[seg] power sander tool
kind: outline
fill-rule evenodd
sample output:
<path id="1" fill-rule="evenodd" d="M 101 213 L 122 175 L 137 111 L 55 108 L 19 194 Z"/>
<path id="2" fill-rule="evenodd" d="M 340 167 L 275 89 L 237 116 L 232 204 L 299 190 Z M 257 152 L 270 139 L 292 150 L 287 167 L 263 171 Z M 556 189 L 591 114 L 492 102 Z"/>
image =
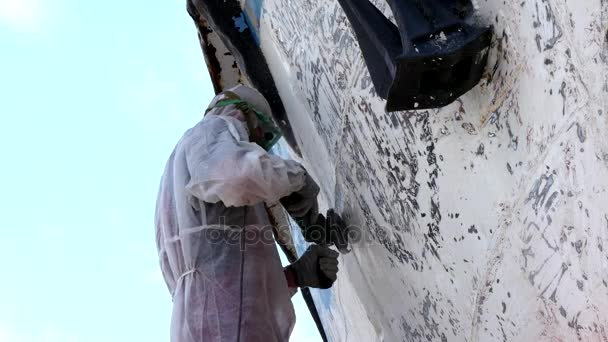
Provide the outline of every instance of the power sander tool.
<path id="1" fill-rule="evenodd" d="M 302 232 L 304 238 L 307 242 L 314 243 L 325 246 L 335 246 L 342 254 L 346 254 L 350 252 L 348 248 L 349 240 L 349 229 L 340 215 L 333 209 L 329 209 L 325 215 L 319 214 L 317 209 L 310 210 L 304 217 L 294 217 L 294 219 L 299 226 Z M 297 193 L 281 199 L 281 202 L 284 207 L 288 207 L 290 204 L 297 203 L 299 200 Z"/>

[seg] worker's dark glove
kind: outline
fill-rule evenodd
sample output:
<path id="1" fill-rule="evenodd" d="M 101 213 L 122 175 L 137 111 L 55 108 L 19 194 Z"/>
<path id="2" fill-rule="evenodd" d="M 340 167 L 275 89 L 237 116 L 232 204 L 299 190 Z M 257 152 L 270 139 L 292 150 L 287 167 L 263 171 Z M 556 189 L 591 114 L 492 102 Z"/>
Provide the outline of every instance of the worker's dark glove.
<path id="1" fill-rule="evenodd" d="M 318 213 L 314 223 L 310 223 L 307 221 L 303 221 L 301 226 L 303 235 L 306 241 L 322 245 L 333 245 L 339 249 L 337 250 L 346 250 L 348 245 L 348 228 L 340 215 L 337 214 L 333 209 L 329 209 L 325 216 Z"/>
<path id="2" fill-rule="evenodd" d="M 290 270 L 295 274 L 297 287 L 309 287 L 325 289 L 330 288 L 337 279 L 338 265 L 338 259 L 339 253 L 327 247 L 323 247 L 318 245 L 311 245 L 301 257 L 286 268 Z"/>
<path id="3" fill-rule="evenodd" d="M 320 189 L 318 185 L 308 173 L 306 173 L 305 182 L 304 186 L 299 190 L 281 199 L 280 202 L 293 218 L 300 219 L 308 216 L 315 217 L 318 212 L 318 204 L 317 199 Z"/>

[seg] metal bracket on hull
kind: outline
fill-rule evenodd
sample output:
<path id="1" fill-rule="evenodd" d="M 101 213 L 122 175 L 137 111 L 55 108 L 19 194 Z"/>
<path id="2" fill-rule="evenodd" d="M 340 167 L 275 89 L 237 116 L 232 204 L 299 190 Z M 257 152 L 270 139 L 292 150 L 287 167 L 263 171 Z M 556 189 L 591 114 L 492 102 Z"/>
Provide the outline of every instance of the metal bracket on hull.
<path id="1" fill-rule="evenodd" d="M 386 111 L 410 110 L 442 107 L 452 102 L 475 86 L 479 82 L 486 64 L 492 33 L 491 27 L 478 27 L 464 22 L 473 10 L 470 0 L 387 0 L 395 18 L 396 26 L 367 0 L 338 0 L 353 27 L 377 93 L 381 97 L 387 100 Z"/>

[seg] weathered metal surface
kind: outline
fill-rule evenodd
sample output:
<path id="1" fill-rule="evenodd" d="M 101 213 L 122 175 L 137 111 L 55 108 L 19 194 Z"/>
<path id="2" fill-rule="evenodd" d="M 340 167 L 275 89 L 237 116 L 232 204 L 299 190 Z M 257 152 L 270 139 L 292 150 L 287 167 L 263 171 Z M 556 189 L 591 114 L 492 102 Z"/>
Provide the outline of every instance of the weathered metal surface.
<path id="1" fill-rule="evenodd" d="M 199 13 L 192 1 L 187 1 L 187 11 L 197 26 L 199 35 L 199 39 L 205 58 L 207 66 L 216 94 L 227 88 L 239 83 L 244 84 L 248 83 L 237 64 L 236 60 L 223 42 L 218 33 L 212 27 L 207 19 Z"/>
<path id="2" fill-rule="evenodd" d="M 224 89 L 240 83 L 252 85 L 260 91 L 269 102 L 275 120 L 282 130 L 285 138 L 295 152 L 299 154 L 299 149 L 293 137 L 292 129 L 265 58 L 259 46 L 259 37 L 257 33 L 258 18 L 261 8 L 261 3 L 256 0 L 249 0 L 243 3 L 236 0 L 187 0 L 187 9 L 199 31 L 199 36 L 210 74 L 216 93 Z"/>
<path id="3" fill-rule="evenodd" d="M 363 238 L 353 245 L 353 252 L 342 257 L 339 279 L 331 291 L 312 291 L 330 341 L 608 341 L 608 77 L 608 1 L 600 0 L 475 1 L 481 22 L 494 25 L 495 33 L 486 74 L 481 84 L 455 103 L 440 110 L 385 113 L 383 101 L 376 96 L 360 52 L 344 14 L 336 1 L 286 0 L 264 0 L 257 35 L 288 116 L 307 168 L 321 183 L 324 208 L 337 207 L 350 224 L 359 227 Z M 374 1 L 384 13 L 390 14 L 383 1 Z M 296 246 L 304 246 L 294 230 Z"/>

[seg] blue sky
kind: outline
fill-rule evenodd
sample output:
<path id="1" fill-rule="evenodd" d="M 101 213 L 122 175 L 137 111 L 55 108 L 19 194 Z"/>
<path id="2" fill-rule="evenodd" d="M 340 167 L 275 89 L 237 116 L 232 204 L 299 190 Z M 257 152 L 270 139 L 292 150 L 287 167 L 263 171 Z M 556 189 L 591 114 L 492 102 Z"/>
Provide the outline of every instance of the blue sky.
<path id="1" fill-rule="evenodd" d="M 0 0 L 0 153 L 2 157 L 0 211 L 3 222 L 0 229 L 0 264 L 3 276 L 0 282 L 0 342 L 99 342 L 167 341 L 171 310 L 171 300 L 158 268 L 154 238 L 153 217 L 158 182 L 166 160 L 181 134 L 200 119 L 213 94 L 194 25 L 187 14 L 185 0 L 148 1 Z M 314 328 L 298 295 L 296 303 L 299 320 L 292 341 L 317 341 Z"/>

